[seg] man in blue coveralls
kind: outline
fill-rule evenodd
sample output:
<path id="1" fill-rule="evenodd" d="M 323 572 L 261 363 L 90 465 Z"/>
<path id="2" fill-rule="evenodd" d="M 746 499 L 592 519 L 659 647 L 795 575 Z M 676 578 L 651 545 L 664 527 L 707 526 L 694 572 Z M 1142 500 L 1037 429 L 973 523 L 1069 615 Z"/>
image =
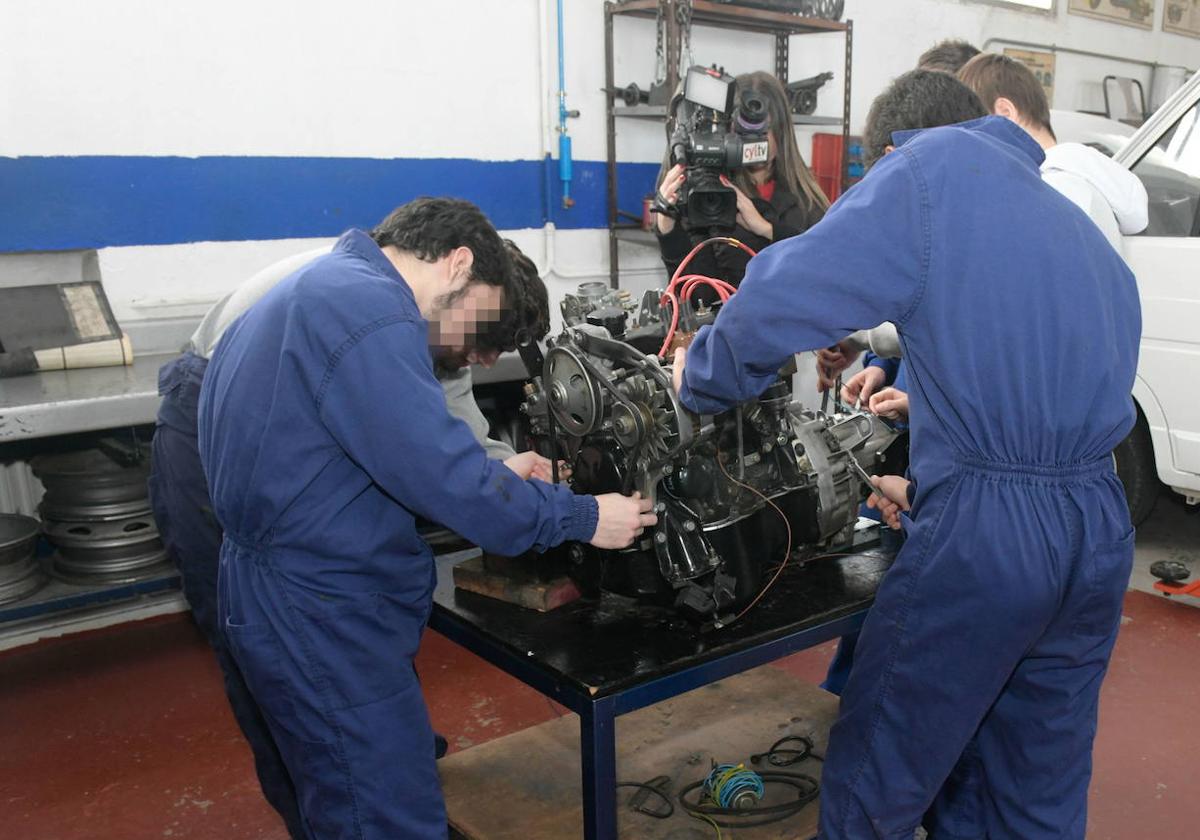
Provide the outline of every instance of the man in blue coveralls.
<path id="1" fill-rule="evenodd" d="M 893 149 L 892 137 L 893 131 L 944 126 L 985 116 L 986 112 L 976 94 L 945 72 L 925 72 L 904 75 L 873 101 L 863 133 L 864 162 L 868 171 Z M 883 357 L 868 353 L 864 368 L 846 382 L 841 395 L 843 402 L 852 405 L 860 404 L 863 408 L 907 427 L 907 373 L 899 358 Z M 821 688 L 841 696 L 849 677 L 859 634 L 855 632 L 843 635 Z M 836 351 L 818 350 L 818 366 L 839 372 L 857 358 L 847 356 L 840 345 Z M 893 555 L 904 541 L 897 522 L 895 531 L 886 526 L 880 534 L 881 548 Z M 938 57 L 942 51 L 950 51 L 943 61 L 974 49 L 960 42 L 943 42 L 928 52 Z M 870 331 L 869 341 L 892 345 L 883 333 L 893 325 L 885 324 Z M 823 384 L 833 388 L 833 380 L 823 376 Z M 863 511 L 870 518 L 881 518 L 877 512 Z M 902 420 L 897 412 L 902 406 L 904 415 Z M 889 348 L 889 352 L 898 352 L 898 348 Z"/>
<path id="2" fill-rule="evenodd" d="M 932 838 L 1083 838 L 1099 689 L 1112 648 L 1133 555 L 1133 536 L 1122 487 L 1112 468 L 1111 453 L 1133 424 L 1132 389 L 1140 335 L 1140 308 L 1134 277 L 1087 216 L 1038 177 L 1043 150 L 1012 121 L 989 117 L 958 125 L 892 135 L 896 147 L 808 233 L 767 248 L 751 262 L 738 293 L 674 364 L 680 400 L 695 412 L 714 413 L 760 394 L 792 352 L 831 346 L 851 332 L 891 320 L 898 328 L 908 369 L 912 483 L 905 492 L 884 487 L 909 534 L 867 617 L 834 729 L 822 780 L 821 837 L 909 839 L 970 742 L 981 773 L 970 776 L 976 813 L 950 812 L 930 826 Z"/>
<path id="3" fill-rule="evenodd" d="M 431 551 L 415 532 L 418 515 L 444 524 L 487 550 L 511 556 L 575 539 L 608 548 L 624 547 L 656 521 L 646 500 L 613 494 L 594 498 L 520 476 L 486 455 L 464 423 L 451 418 L 432 368 L 428 346 L 460 347 L 501 308 L 500 289 L 510 268 L 501 239 L 476 206 L 454 199 L 420 199 L 396 210 L 369 235 L 353 229 L 334 248 L 277 285 L 226 331 L 205 373 L 199 408 L 200 451 L 215 513 L 224 531 L 220 573 L 220 613 L 230 651 L 261 708 L 297 791 L 301 819 L 309 836 L 324 838 L 441 838 L 447 833 L 445 813 L 434 763 L 434 738 L 412 663 L 431 605 L 435 573 Z"/>
<path id="4" fill-rule="evenodd" d="M 195 620 L 216 655 L 232 711 L 252 751 L 263 795 L 282 817 L 292 837 L 303 838 L 306 833 L 301 823 L 294 786 L 263 716 L 227 648 L 218 615 L 217 588 L 221 530 L 214 518 L 198 450 L 198 403 L 206 365 L 227 328 L 277 284 L 314 259 L 330 252 L 329 246 L 283 259 L 257 272 L 211 308 L 192 337 L 185 352 L 162 368 L 159 375 L 160 405 L 153 442 L 153 468 L 149 482 L 150 497 L 161 536 L 181 574 L 183 589 Z M 489 424 L 473 397 L 470 363 L 489 365 L 505 350 L 515 349 L 518 334 L 525 331 L 539 341 L 550 329 L 548 294 L 534 264 L 512 242 L 504 242 L 512 270 L 505 292 L 504 316 L 478 337 L 473 347 L 437 349 L 433 364 L 450 413 L 464 421 L 490 457 L 498 459 L 526 479 L 531 475 L 551 481 L 550 461 L 532 452 L 517 453 L 503 442 L 488 438 Z M 438 756 L 446 750 L 446 739 L 436 736 Z"/>

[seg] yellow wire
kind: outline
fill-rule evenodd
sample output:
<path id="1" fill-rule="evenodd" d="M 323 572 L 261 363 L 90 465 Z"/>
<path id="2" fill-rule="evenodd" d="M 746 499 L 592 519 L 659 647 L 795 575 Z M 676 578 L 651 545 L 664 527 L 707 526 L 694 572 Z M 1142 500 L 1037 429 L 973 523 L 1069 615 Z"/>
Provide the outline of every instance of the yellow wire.
<path id="1" fill-rule="evenodd" d="M 744 763 L 727 769 L 719 778 L 714 785 L 710 794 L 711 800 L 719 806 L 721 803 L 721 792 L 725 784 L 739 773 L 745 769 Z"/>
<path id="2" fill-rule="evenodd" d="M 712 825 L 716 832 L 716 840 L 722 840 L 723 836 L 719 825 L 710 817 L 703 814 L 691 813 L 691 816 L 705 821 Z"/>

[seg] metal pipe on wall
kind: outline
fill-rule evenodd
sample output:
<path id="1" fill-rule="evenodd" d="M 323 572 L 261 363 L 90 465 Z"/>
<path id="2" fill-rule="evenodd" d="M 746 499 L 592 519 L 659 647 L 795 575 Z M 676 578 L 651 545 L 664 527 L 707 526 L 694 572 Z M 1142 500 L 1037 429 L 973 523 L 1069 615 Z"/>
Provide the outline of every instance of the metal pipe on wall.
<path id="1" fill-rule="evenodd" d="M 1149 68 L 1151 72 L 1149 87 L 1153 98 L 1160 69 L 1184 69 L 1189 75 L 1196 71 L 1192 68 L 1180 68 L 1176 65 L 1167 65 L 1157 62 L 1053 44 L 1048 44 L 1001 37 L 990 37 L 983 43 L 984 52 L 990 51 L 991 45 L 996 44 L 1074 55 L 1108 61 L 1112 61 Z M 1147 103 L 1148 109 L 1153 110 L 1159 103 Z"/>
<path id="2" fill-rule="evenodd" d="M 544 281 L 552 277 L 561 280 L 601 280 L 609 277 L 608 267 L 564 269 L 557 264 L 557 226 L 551 221 L 552 211 L 551 166 L 552 162 L 550 136 L 565 127 L 564 111 L 565 107 L 565 35 L 561 0 L 557 1 L 558 88 L 560 108 L 557 122 L 552 115 L 548 105 L 551 80 L 550 68 L 549 42 L 552 37 L 549 20 L 549 0 L 537 0 L 538 24 L 538 60 L 540 136 L 540 157 L 543 162 L 543 259 L 539 277 Z M 629 269 L 624 273 L 634 277 L 658 275 L 664 272 L 660 265 Z"/>
<path id="3" fill-rule="evenodd" d="M 1007 45 L 1053 52 L 1060 52 L 1107 60 L 1111 60 L 1154 68 L 1165 65 L 1146 60 L 1132 58 L 1063 46 L 1019 40 L 1002 37 L 991 37 L 984 42 L 983 49 L 986 52 L 990 50 L 990 45 L 997 43 L 1002 43 Z"/>
<path id="4" fill-rule="evenodd" d="M 571 139 L 568 133 L 567 120 L 569 116 L 578 116 L 567 110 L 566 106 L 564 45 L 563 0 L 557 0 L 557 36 L 558 58 L 558 120 L 559 142 L 559 173 L 562 189 L 562 210 L 568 210 L 574 202 L 570 195 L 572 176 L 572 156 Z"/>
<path id="5" fill-rule="evenodd" d="M 547 103 L 548 92 L 550 88 L 548 44 L 550 37 L 548 21 L 549 13 L 548 0 L 537 0 L 538 28 L 538 91 L 539 137 L 539 159 L 542 163 L 542 214 L 543 225 L 549 225 L 551 214 L 552 191 L 550 174 L 552 159 L 549 139 L 554 130 L 553 123 Z"/>

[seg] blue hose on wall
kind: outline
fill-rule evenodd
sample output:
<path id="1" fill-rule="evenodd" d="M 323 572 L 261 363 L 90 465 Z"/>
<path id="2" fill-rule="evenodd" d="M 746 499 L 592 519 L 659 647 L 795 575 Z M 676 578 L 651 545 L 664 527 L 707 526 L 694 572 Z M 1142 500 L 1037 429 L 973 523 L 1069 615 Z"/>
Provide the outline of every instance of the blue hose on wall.
<path id="1" fill-rule="evenodd" d="M 566 102 L 564 52 L 563 0 L 557 0 L 557 46 L 558 50 L 559 150 L 559 175 L 562 185 L 562 209 L 568 209 L 575 203 L 570 194 L 572 177 L 572 156 L 571 141 L 567 127 L 567 118 L 578 116 L 578 112 L 567 111 Z"/>

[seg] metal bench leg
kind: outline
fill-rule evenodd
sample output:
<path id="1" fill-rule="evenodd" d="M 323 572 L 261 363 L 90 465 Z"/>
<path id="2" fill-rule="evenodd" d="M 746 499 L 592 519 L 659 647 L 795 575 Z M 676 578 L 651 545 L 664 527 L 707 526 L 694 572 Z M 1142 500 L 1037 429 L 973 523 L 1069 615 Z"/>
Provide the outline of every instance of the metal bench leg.
<path id="1" fill-rule="evenodd" d="M 584 832 L 584 840 L 617 840 L 616 799 L 615 717 L 613 698 L 606 698 L 592 703 L 590 709 L 580 713 Z"/>

